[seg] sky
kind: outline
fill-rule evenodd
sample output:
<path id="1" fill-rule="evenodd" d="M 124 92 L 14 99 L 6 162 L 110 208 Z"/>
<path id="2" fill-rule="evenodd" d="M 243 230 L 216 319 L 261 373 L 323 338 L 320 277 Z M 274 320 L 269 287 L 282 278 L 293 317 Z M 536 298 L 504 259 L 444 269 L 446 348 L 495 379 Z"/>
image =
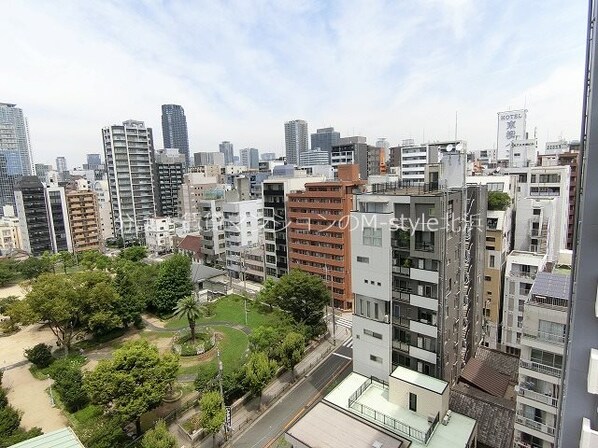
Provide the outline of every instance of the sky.
<path id="1" fill-rule="evenodd" d="M 33 1 L 1 0 L 2 20 L 0 39 L 3 45 L 0 69 L 0 102 L 15 102 L 28 116 L 34 162 L 55 164 L 55 156 L 66 156 L 69 168 L 82 164 L 86 153 L 102 153 L 101 128 L 130 119 L 142 120 L 154 130 L 155 148 L 162 148 L 161 103 L 182 104 L 187 117 L 191 152 L 218 151 L 218 143 L 226 139 L 234 143 L 236 154 L 243 147 L 257 147 L 262 152 L 284 153 L 284 121 L 301 118 L 308 122 L 310 133 L 321 127 L 334 126 L 343 136 L 362 135 L 371 143 L 384 136 L 393 146 L 408 138 L 423 141 L 442 140 L 457 137 L 467 140 L 470 151 L 496 146 L 497 111 L 527 108 L 529 135 L 536 130 L 540 149 L 549 140 L 580 138 L 587 13 L 586 0 L 471 0 L 319 1 L 301 0 L 279 1 Z"/>

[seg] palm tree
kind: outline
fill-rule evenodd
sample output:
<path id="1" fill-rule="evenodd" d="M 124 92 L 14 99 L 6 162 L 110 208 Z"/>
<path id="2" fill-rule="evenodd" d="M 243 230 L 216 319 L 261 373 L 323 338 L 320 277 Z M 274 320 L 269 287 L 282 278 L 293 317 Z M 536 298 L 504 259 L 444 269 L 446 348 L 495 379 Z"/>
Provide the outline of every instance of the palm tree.
<path id="1" fill-rule="evenodd" d="M 199 304 L 193 296 L 188 296 L 183 298 L 178 301 L 174 311 L 175 316 L 179 318 L 186 317 L 188 321 L 189 325 L 192 342 L 195 343 L 195 323 L 197 319 L 201 317 L 204 313 L 205 306 Z"/>

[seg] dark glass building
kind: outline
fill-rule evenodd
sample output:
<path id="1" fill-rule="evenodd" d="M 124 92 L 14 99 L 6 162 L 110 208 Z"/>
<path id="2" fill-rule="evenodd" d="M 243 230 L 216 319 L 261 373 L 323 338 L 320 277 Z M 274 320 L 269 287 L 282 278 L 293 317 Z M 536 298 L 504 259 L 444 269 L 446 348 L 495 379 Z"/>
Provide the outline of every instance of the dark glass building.
<path id="1" fill-rule="evenodd" d="M 179 150 L 179 152 L 185 156 L 186 165 L 190 167 L 190 159 L 187 124 L 186 117 L 182 106 L 173 104 L 162 105 L 162 127 L 164 147 L 167 148 L 175 148 Z"/>

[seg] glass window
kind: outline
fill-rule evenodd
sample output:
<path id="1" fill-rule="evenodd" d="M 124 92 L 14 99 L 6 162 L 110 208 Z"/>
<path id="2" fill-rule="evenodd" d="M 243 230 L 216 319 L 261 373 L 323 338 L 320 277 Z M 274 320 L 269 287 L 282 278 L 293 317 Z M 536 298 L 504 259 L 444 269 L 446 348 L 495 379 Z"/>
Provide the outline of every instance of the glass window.
<path id="1" fill-rule="evenodd" d="M 363 230 L 363 245 L 369 246 L 382 247 L 382 229 L 377 229 L 369 227 L 365 227 Z"/>

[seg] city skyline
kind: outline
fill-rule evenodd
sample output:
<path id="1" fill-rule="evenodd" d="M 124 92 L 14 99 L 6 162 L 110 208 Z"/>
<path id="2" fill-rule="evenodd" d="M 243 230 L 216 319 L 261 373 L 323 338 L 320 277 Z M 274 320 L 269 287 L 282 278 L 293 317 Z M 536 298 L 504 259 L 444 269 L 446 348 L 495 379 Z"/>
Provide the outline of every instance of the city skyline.
<path id="1" fill-rule="evenodd" d="M 383 136 L 394 146 L 406 137 L 418 141 L 454 138 L 455 115 L 458 111 L 458 136 L 468 141 L 470 149 L 492 148 L 496 140 L 496 112 L 526 107 L 529 111 L 528 131 L 537 128 L 540 149 L 547 140 L 579 138 L 585 31 L 578 23 L 584 23 L 588 8 L 583 4 L 553 2 L 491 5 L 464 0 L 456 2 L 433 1 L 415 6 L 386 3 L 288 4 L 206 4 L 200 10 L 167 3 L 159 6 L 132 4 L 67 4 L 58 9 L 42 3 L 14 4 L 5 11 L 7 23 L 0 34 L 17 42 L 5 54 L 13 62 L 0 73 L 0 101 L 17 103 L 29 119 L 34 161 L 47 163 L 64 154 L 72 167 L 84 163 L 85 153 L 101 151 L 100 131 L 103 126 L 129 119 L 142 120 L 156 131 L 156 141 L 160 141 L 160 104 L 180 103 L 188 116 L 190 152 L 215 151 L 222 140 L 232 141 L 237 147 L 253 147 L 283 155 L 284 146 L 283 122 L 299 118 L 305 119 L 312 130 L 333 125 L 343 135 L 366 135 L 370 143 Z M 559 17 L 559 33 L 553 33 L 555 15 Z M 114 63 L 122 68 L 116 72 L 110 68 Z"/>

